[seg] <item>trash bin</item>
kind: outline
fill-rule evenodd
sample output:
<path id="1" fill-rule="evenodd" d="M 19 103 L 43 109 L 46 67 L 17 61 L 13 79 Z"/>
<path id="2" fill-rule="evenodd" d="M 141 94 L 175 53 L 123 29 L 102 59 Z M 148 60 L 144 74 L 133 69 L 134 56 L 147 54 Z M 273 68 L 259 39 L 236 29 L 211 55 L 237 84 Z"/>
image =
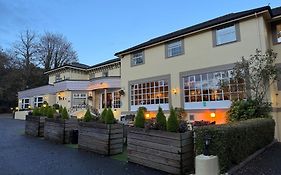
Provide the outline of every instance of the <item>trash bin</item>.
<path id="1" fill-rule="evenodd" d="M 72 130 L 70 137 L 71 137 L 71 144 L 78 144 L 78 130 Z"/>

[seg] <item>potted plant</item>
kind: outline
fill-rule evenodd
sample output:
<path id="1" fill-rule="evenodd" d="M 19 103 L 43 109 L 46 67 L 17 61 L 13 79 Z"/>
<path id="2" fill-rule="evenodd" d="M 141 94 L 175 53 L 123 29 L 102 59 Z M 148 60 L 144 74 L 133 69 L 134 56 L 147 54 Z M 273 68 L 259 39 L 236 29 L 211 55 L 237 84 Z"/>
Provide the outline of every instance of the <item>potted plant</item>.
<path id="1" fill-rule="evenodd" d="M 32 115 L 26 115 L 25 128 L 25 134 L 28 135 L 39 137 L 43 137 L 44 135 L 44 125 L 46 116 L 45 113 L 45 108 L 41 107 L 42 108 L 34 108 L 32 112 Z"/>
<path id="2" fill-rule="evenodd" d="M 175 110 L 171 107 L 169 117 L 167 121 L 165 116 L 161 107 L 159 107 L 157 115 L 155 121 L 145 121 L 144 113 L 144 109 L 139 108 L 135 121 L 135 126 L 131 128 L 128 133 L 128 161 L 164 171 L 174 174 L 183 174 L 192 170 L 193 170 L 194 155 L 193 150 L 193 133 L 179 127 L 183 124 L 178 119 Z"/>
<path id="3" fill-rule="evenodd" d="M 123 127 L 121 124 L 117 124 L 112 111 L 110 108 L 108 109 L 105 108 L 99 118 L 95 118 L 91 115 L 89 109 L 86 113 L 84 117 L 82 122 L 79 122 L 78 148 L 86 150 L 105 155 L 112 155 L 120 153 L 123 151 Z"/>
<path id="4" fill-rule="evenodd" d="M 78 129 L 78 120 L 75 118 L 69 118 L 69 115 L 66 108 L 64 107 L 65 108 L 60 107 L 59 109 L 60 113 L 58 114 L 57 114 L 55 109 L 49 106 L 48 111 L 47 118 L 45 119 L 44 138 L 47 140 L 54 141 L 52 142 L 64 144 L 67 143 L 71 143 L 72 138 L 71 137 L 73 131 Z"/>

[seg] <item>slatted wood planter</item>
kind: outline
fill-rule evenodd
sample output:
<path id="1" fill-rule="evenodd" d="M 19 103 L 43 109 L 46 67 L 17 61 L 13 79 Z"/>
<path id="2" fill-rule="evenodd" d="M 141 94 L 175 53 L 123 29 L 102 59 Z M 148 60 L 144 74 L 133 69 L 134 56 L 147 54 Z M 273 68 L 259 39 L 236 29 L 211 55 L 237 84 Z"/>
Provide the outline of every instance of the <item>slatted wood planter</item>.
<path id="1" fill-rule="evenodd" d="M 191 131 L 184 133 L 175 133 L 163 131 L 155 130 L 145 130 L 141 128 L 130 128 L 128 135 L 128 161 L 152 168 L 161 170 L 169 173 L 176 174 L 183 174 L 187 172 L 192 171 L 194 168 L 193 134 Z"/>
<path id="2" fill-rule="evenodd" d="M 94 152 L 99 154 L 108 155 L 113 155 L 124 152 L 123 151 L 123 125 L 117 124 L 106 124 L 95 122 L 80 122 L 79 125 L 78 147 L 78 148 Z"/>
<path id="3" fill-rule="evenodd" d="M 43 137 L 44 135 L 44 128 L 45 118 L 47 117 L 43 116 L 38 116 L 26 115 L 25 126 L 25 131 L 26 135 L 29 135 L 39 137 Z"/>
<path id="4" fill-rule="evenodd" d="M 56 143 L 66 144 L 71 142 L 70 132 L 71 132 L 74 130 L 78 130 L 78 120 L 76 119 L 69 119 L 67 120 L 50 118 L 46 118 L 45 121 L 44 134 L 44 138 L 47 140 L 49 140 Z"/>

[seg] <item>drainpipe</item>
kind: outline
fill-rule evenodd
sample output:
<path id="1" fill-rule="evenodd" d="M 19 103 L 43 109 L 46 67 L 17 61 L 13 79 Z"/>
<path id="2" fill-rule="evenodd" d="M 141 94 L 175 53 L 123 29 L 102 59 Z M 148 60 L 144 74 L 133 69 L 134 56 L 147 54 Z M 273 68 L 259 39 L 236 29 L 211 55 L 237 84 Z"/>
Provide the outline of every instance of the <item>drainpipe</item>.
<path id="1" fill-rule="evenodd" d="M 258 29 L 258 33 L 257 36 L 258 34 L 257 38 L 259 39 L 259 45 L 258 48 L 259 46 L 258 50 L 259 48 L 262 52 L 262 46 L 261 35 L 260 26 L 257 13 L 255 13 L 256 20 L 256 24 Z"/>

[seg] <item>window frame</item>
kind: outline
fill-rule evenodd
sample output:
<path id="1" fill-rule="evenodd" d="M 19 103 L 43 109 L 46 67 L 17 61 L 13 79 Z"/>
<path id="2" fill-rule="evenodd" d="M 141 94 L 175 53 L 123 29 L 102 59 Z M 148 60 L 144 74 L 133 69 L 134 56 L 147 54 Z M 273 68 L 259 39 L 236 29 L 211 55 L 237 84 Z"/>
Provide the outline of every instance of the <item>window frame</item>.
<path id="1" fill-rule="evenodd" d="M 34 107 L 41 107 L 43 104 L 44 100 L 43 96 L 37 96 L 35 97 L 34 98 Z M 39 101 L 39 98 L 42 98 L 42 101 Z"/>
<path id="2" fill-rule="evenodd" d="M 145 64 L 145 56 L 144 51 L 137 51 L 139 52 L 135 52 L 131 54 L 131 67 L 137 66 Z M 137 58 L 133 56 L 137 54 L 138 54 L 141 53 L 142 55 L 142 61 L 143 59 L 142 63 L 135 64 L 134 62 L 134 58 L 135 59 Z"/>
<path id="3" fill-rule="evenodd" d="M 281 44 L 281 40 L 280 42 L 278 42 L 277 33 L 276 29 L 277 25 L 281 25 L 281 21 L 277 21 L 275 22 L 274 22 L 271 24 L 272 40 L 273 45 L 276 45 Z"/>
<path id="4" fill-rule="evenodd" d="M 185 54 L 185 52 L 184 39 L 176 39 L 178 40 L 174 40 L 169 42 L 165 44 L 165 57 L 166 59 L 169 58 L 175 57 Z M 179 42 L 181 43 L 181 52 L 174 55 L 169 55 L 169 45 L 176 43 Z"/>
<path id="5" fill-rule="evenodd" d="M 235 24 L 230 24 L 226 25 L 213 29 L 212 33 L 213 43 L 213 47 L 216 47 L 224 45 L 233 43 L 241 41 L 240 30 L 240 28 L 239 23 L 233 23 Z M 231 27 L 234 26 L 235 32 L 234 31 L 236 39 L 232 41 L 225 42 L 218 44 L 217 43 L 217 31 Z"/>

